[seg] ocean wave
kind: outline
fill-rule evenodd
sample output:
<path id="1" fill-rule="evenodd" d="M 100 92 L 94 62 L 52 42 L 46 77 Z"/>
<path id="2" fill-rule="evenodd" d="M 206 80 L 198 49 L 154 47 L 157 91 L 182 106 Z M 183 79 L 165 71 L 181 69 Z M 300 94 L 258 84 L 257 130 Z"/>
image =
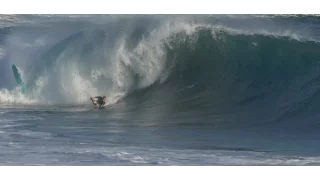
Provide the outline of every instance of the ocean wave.
<path id="1" fill-rule="evenodd" d="M 261 119 L 259 123 L 279 122 L 284 119 L 295 117 L 306 113 L 310 116 L 317 112 L 319 83 L 319 54 L 320 50 L 319 37 L 315 30 L 306 30 L 305 26 L 316 28 L 314 24 L 301 24 L 301 19 L 284 25 L 281 20 L 288 17 L 253 17 L 241 19 L 234 17 L 202 17 L 184 16 L 165 18 L 161 16 L 156 18 L 148 16 L 135 18 L 113 18 L 105 24 L 101 23 L 101 19 L 107 17 L 99 17 L 100 23 L 96 24 L 91 21 L 78 25 L 65 23 L 61 26 L 50 29 L 48 25 L 39 27 L 35 26 L 14 29 L 5 35 L 4 45 L 10 58 L 6 63 L 15 64 L 21 69 L 28 91 L 24 93 L 18 93 L 17 87 L 12 90 L 5 88 L 0 91 L 0 103 L 87 104 L 90 96 L 101 95 L 107 95 L 110 104 L 119 103 L 125 103 L 144 110 L 154 108 L 166 115 L 174 115 L 181 112 L 197 113 L 212 120 L 218 115 L 225 114 L 224 122 L 235 117 L 250 120 Z M 54 22 L 61 24 L 61 19 L 57 18 Z M 58 36 L 53 32 L 57 30 L 61 32 Z M 47 17 L 42 17 L 40 22 L 44 22 Z M 79 17 L 76 22 L 85 21 Z M 313 19 L 303 23 L 313 22 Z M 12 77 L 9 81 L 14 81 Z"/>

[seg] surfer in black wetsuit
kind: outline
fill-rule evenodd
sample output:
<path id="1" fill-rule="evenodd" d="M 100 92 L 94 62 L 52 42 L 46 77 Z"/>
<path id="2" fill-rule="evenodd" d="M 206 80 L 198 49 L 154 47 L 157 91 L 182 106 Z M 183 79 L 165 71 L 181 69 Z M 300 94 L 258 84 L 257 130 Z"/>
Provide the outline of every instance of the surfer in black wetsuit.
<path id="1" fill-rule="evenodd" d="M 95 106 L 99 107 L 103 107 L 107 101 L 107 100 L 106 96 L 101 97 L 103 96 L 97 96 L 92 98 L 91 96 L 90 98 Z"/>

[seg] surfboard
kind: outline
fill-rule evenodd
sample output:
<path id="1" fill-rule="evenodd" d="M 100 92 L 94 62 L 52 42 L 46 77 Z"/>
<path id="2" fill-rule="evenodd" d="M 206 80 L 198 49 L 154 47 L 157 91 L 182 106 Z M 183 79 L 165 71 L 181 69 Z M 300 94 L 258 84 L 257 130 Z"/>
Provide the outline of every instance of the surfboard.
<path id="1" fill-rule="evenodd" d="M 12 66 L 12 70 L 16 81 L 19 86 L 20 84 L 21 88 L 21 92 L 24 93 L 26 92 L 26 86 L 22 79 L 21 74 L 19 71 L 19 70 L 16 65 L 13 64 Z"/>

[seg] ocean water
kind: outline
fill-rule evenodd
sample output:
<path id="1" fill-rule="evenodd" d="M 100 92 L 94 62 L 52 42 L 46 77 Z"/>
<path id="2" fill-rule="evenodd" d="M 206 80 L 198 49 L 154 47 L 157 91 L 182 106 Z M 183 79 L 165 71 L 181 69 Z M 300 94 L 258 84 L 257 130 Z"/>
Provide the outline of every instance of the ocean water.
<path id="1" fill-rule="evenodd" d="M 208 165 L 320 165 L 320 160 L 320 112 L 320 17 L 302 15 L 108 15 L 0 15 L 0 165 Z M 94 108 L 89 98 L 96 95 L 107 96 L 109 104 L 103 109 Z M 14 63 L 17 66 L 25 83 L 26 91 L 22 91 L 14 78 L 11 67 Z"/>

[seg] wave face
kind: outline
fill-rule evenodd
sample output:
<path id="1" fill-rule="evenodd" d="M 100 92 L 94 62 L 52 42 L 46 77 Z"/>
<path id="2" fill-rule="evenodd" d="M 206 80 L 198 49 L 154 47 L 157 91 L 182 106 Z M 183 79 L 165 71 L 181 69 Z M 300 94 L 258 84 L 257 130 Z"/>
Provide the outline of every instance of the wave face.
<path id="1" fill-rule="evenodd" d="M 312 16 L 138 16 L 131 17 L 123 16 L 81 16 L 77 17 L 43 16 L 14 16 L 9 24 L 2 24 L 0 54 L 1 62 L 0 99 L 1 104 L 88 104 L 89 96 L 106 95 L 109 99 L 109 104 L 117 103 L 122 107 L 131 108 L 139 112 L 140 117 L 156 116 L 160 119 L 172 119 L 183 117 L 183 123 L 193 123 L 197 118 L 197 123 L 229 123 L 239 126 L 247 122 L 251 124 L 270 124 L 296 120 L 300 124 L 316 123 L 315 119 L 318 115 L 320 99 L 319 93 L 320 73 L 319 69 L 320 49 L 319 18 Z M 10 66 L 15 63 L 21 71 L 28 90 L 27 94 L 21 94 L 15 83 Z"/>

